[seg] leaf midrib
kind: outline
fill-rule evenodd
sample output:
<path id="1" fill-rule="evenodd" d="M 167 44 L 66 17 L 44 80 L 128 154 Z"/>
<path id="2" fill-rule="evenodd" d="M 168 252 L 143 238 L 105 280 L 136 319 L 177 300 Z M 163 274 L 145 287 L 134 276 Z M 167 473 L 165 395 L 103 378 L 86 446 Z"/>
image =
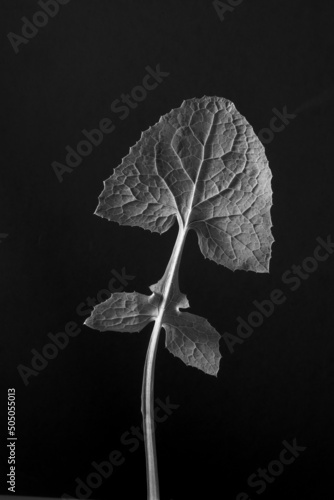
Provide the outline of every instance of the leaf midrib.
<path id="1" fill-rule="evenodd" d="M 200 160 L 200 164 L 198 170 L 194 184 L 193 190 L 191 195 L 190 204 L 185 224 L 185 229 L 188 225 L 189 219 L 192 211 L 194 198 L 196 192 L 198 179 L 202 168 L 205 157 L 205 146 L 206 148 L 207 141 L 211 134 L 212 129 L 215 119 L 217 113 L 212 114 L 212 119 L 211 123 L 210 128 L 202 146 L 202 156 Z M 194 113 L 194 111 L 189 121 L 190 123 Z M 182 166 L 184 165 L 183 164 L 181 160 Z M 191 125 L 188 126 L 191 128 Z"/>

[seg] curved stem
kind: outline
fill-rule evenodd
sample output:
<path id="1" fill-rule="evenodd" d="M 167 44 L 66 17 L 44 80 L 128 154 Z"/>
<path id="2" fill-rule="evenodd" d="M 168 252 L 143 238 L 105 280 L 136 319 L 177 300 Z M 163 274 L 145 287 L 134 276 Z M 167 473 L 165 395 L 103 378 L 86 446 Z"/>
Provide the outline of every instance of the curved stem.
<path id="1" fill-rule="evenodd" d="M 155 438 L 154 417 L 154 371 L 156 354 L 161 326 L 161 320 L 155 322 L 154 328 L 151 336 L 146 358 L 143 378 L 142 395 L 142 405 L 143 425 L 145 445 L 147 484 L 147 500 L 159 500 L 159 486 Z"/>
<path id="2" fill-rule="evenodd" d="M 146 461 L 147 483 L 147 500 L 160 500 L 159 487 L 155 435 L 154 408 L 154 372 L 156 355 L 159 337 L 163 320 L 164 313 L 169 297 L 172 284 L 178 281 L 178 270 L 187 231 L 179 219 L 179 233 L 169 262 L 162 280 L 159 282 L 162 287 L 163 297 L 151 336 L 146 357 L 143 378 L 141 412 L 142 410 Z"/>

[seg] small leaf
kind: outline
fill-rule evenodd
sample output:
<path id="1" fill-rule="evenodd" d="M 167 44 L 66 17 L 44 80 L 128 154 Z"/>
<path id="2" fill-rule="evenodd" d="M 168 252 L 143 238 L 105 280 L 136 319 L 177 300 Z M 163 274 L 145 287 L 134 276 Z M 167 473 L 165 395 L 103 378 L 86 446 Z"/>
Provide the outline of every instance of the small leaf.
<path id="1" fill-rule="evenodd" d="M 110 298 L 94 307 L 90 317 L 85 320 L 84 324 L 89 327 L 101 331 L 134 332 L 139 332 L 150 322 L 157 316 L 158 308 L 160 297 L 155 294 L 148 296 L 134 292 L 134 293 L 124 293 L 113 293 Z"/>
<path id="2" fill-rule="evenodd" d="M 207 320 L 199 316 L 184 312 L 179 313 L 175 311 L 174 314 L 166 311 L 162 324 L 166 332 L 166 346 L 173 355 L 179 357 L 187 365 L 195 367 L 211 375 L 217 376 L 221 356 L 219 350 L 219 342 L 220 336 L 216 330 L 211 326 Z"/>
<path id="3" fill-rule="evenodd" d="M 199 369 L 210 375 L 217 375 L 219 368 L 219 364 L 221 357 L 219 350 L 219 343 L 220 335 L 210 324 L 205 318 L 179 310 L 189 308 L 189 303 L 187 297 L 179 291 L 177 279 L 172 284 L 168 302 L 165 309 L 162 319 L 162 325 L 166 333 L 165 345 L 173 355 L 180 358 L 185 364 Z M 151 286 L 150 290 L 160 292 L 161 284 L 161 279 L 157 284 Z"/>

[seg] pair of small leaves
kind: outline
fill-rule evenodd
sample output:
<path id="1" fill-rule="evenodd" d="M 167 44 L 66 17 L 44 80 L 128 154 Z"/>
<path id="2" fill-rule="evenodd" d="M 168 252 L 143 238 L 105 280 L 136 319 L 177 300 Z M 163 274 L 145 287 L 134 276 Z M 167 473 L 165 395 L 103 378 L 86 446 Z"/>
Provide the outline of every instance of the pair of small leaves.
<path id="1" fill-rule="evenodd" d="M 268 273 L 272 242 L 270 210 L 272 203 L 271 174 L 263 147 L 250 125 L 229 100 L 216 97 L 185 100 L 180 107 L 161 117 L 158 123 L 143 133 L 111 177 L 104 182 L 104 189 L 100 196 L 96 214 L 123 225 L 136 226 L 160 233 L 167 231 L 177 220 L 183 230 L 193 229 L 197 232 L 199 245 L 204 256 L 232 270 L 240 269 Z M 176 275 L 173 287 L 174 300 L 167 301 L 162 323 L 166 331 L 166 347 L 185 362 L 215 376 L 219 367 L 219 335 L 205 319 L 179 310 L 188 307 L 188 302 L 178 289 Z M 103 304 L 96 307 L 91 316 L 85 323 L 92 328 L 117 331 L 139 331 L 147 324 L 156 318 L 162 298 L 152 285 L 153 294 L 149 296 L 138 294 L 115 294 Z"/>
<path id="2" fill-rule="evenodd" d="M 207 320 L 199 316 L 179 311 L 180 307 L 185 308 L 189 307 L 186 296 L 179 292 L 178 296 L 168 302 L 166 306 L 162 321 L 162 325 L 166 332 L 166 346 L 171 353 L 178 357 L 188 365 L 198 368 L 209 374 L 216 375 L 219 369 L 219 363 L 221 356 L 219 350 L 219 340 L 220 336 Z M 162 295 L 154 292 L 149 296 L 135 292 L 127 293 L 114 293 L 107 301 L 95 307 L 91 317 L 86 320 L 85 324 L 90 327 L 101 331 L 138 332 L 157 318 L 162 300 Z M 149 288 L 154 289 L 154 285 Z"/>

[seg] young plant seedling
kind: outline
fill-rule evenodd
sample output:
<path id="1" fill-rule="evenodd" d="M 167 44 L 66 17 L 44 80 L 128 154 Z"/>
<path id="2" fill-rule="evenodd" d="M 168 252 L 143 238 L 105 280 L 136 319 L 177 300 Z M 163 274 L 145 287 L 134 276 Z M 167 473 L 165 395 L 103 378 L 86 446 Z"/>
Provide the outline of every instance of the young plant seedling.
<path id="1" fill-rule="evenodd" d="M 233 103 L 223 98 L 205 96 L 184 101 L 180 107 L 161 117 L 158 123 L 143 133 L 138 141 L 104 185 L 95 214 L 123 225 L 138 226 L 161 234 L 169 229 L 177 219 L 179 229 L 177 239 L 165 272 L 159 282 L 150 286 L 151 295 L 132 293 L 113 293 L 109 299 L 95 307 L 85 324 L 100 331 L 139 332 L 150 322 L 154 323 L 145 363 L 142 388 L 142 409 L 146 459 L 148 500 L 159 500 L 159 490 L 154 427 L 154 369 L 159 335 L 163 326 L 166 336 L 165 345 L 172 354 L 180 358 L 187 365 L 195 367 L 211 375 L 217 376 L 221 356 L 219 350 L 219 334 L 206 319 L 180 310 L 190 307 L 187 298 L 179 289 L 178 274 L 181 256 L 187 233 L 191 228 L 196 231 L 201 252 L 205 257 L 232 270 L 268 272 L 272 242 L 270 209 L 272 204 L 271 174 L 262 144 L 247 121 L 236 109 Z"/>

